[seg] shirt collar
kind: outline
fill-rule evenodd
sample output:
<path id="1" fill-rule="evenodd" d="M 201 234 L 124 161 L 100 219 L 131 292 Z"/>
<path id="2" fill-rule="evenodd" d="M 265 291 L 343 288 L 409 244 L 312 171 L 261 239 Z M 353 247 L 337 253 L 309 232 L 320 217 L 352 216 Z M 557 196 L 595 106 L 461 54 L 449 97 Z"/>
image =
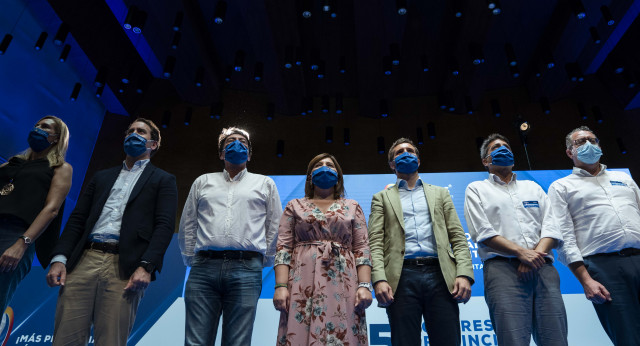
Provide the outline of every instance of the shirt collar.
<path id="1" fill-rule="evenodd" d="M 231 179 L 229 174 L 228 171 L 227 172 L 225 168 L 223 171 L 223 176 L 226 181 L 240 181 L 245 176 L 247 172 L 247 168 L 245 168 L 240 172 L 232 179 Z"/>
<path id="2" fill-rule="evenodd" d="M 150 159 L 143 159 L 145 160 L 140 160 L 136 161 L 131 169 L 128 168 L 126 164 L 126 161 L 123 161 L 123 169 L 127 171 L 136 171 L 140 169 L 144 169 L 146 166 L 150 161 Z"/>
<path id="3" fill-rule="evenodd" d="M 578 175 L 576 176 L 585 177 L 593 177 L 593 175 L 587 171 L 583 169 L 577 167 L 573 167 L 573 169 L 572 173 Z M 598 174 L 595 175 L 598 176 L 604 174 L 606 170 L 607 166 L 603 164 L 600 164 L 600 170 Z"/>
<path id="4" fill-rule="evenodd" d="M 397 179 L 396 184 L 397 185 L 399 189 L 403 189 L 409 191 L 408 184 L 406 180 L 401 179 Z M 419 177 L 414 188 L 414 189 L 418 187 L 423 185 L 423 183 L 420 177 Z"/>
<path id="5" fill-rule="evenodd" d="M 501 185 L 507 185 L 507 183 L 503 182 L 500 178 L 500 177 L 492 173 L 489 173 L 489 181 Z M 512 174 L 512 175 L 511 179 L 508 184 L 512 183 L 516 181 L 517 175 L 514 171 Z"/>

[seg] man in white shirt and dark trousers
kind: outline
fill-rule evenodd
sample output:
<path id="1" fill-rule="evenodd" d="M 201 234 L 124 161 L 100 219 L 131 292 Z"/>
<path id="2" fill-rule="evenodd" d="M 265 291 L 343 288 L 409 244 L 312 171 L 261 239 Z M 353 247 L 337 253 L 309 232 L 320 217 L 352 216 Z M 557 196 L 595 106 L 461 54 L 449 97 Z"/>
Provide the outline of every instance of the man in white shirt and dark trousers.
<path id="1" fill-rule="evenodd" d="M 556 181 L 549 187 L 549 197 L 556 217 L 564 238 L 564 246 L 559 250 L 560 260 L 567 264 L 582 285 L 586 296 L 593 304 L 599 319 L 609 337 L 615 345 L 640 345 L 640 192 L 636 183 L 625 173 L 607 170 L 605 165 L 599 164 L 602 153 L 598 139 L 588 127 L 582 126 L 571 131 L 566 138 L 566 153 L 573 162 L 574 166 L 572 174 Z"/>
<path id="2" fill-rule="evenodd" d="M 537 345 L 567 345 L 567 318 L 560 290 L 558 271 L 552 265 L 553 257 L 551 249 L 562 243 L 562 235 L 555 222 L 547 196 L 541 187 L 533 181 L 518 180 L 513 172 L 514 158 L 507 138 L 499 134 L 493 134 L 483 141 L 480 151 L 482 162 L 489 172 L 488 179 L 471 183 L 465 191 L 465 215 L 472 240 L 478 243 L 478 253 L 484 263 L 483 269 L 486 299 L 492 323 L 500 345 L 519 346 L 529 346 L 532 334 Z"/>
<path id="3" fill-rule="evenodd" d="M 250 345 L 257 304 L 262 289 L 262 268 L 273 264 L 278 227 L 282 211 L 279 195 L 274 181 L 269 177 L 248 172 L 246 166 L 251 157 L 251 145 L 249 133 L 239 128 L 232 127 L 221 131 L 218 142 L 219 158 L 224 161 L 224 172 L 205 174 L 197 178 L 193 184 L 183 210 L 179 233 L 179 243 L 185 265 L 191 268 L 185 291 L 186 318 L 185 333 L 185 345 L 214 345 L 221 314 L 223 315 L 222 345 Z"/>

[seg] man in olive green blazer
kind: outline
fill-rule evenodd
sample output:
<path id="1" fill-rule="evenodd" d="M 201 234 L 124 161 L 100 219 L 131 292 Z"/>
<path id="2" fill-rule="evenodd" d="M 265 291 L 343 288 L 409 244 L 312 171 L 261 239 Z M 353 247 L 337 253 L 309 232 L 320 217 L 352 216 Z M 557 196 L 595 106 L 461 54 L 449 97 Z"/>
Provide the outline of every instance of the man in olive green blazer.
<path id="1" fill-rule="evenodd" d="M 409 139 L 399 138 L 390 148 L 388 157 L 390 166 L 398 178 L 397 183 L 377 193 L 373 197 L 368 229 L 373 268 L 372 277 L 379 306 L 387 308 L 393 345 L 421 345 L 421 323 L 423 316 L 430 342 L 434 345 L 460 345 L 461 338 L 458 303 L 469 301 L 473 279 L 473 270 L 467 240 L 447 189 L 422 182 L 417 171 L 420 163 L 418 149 Z"/>

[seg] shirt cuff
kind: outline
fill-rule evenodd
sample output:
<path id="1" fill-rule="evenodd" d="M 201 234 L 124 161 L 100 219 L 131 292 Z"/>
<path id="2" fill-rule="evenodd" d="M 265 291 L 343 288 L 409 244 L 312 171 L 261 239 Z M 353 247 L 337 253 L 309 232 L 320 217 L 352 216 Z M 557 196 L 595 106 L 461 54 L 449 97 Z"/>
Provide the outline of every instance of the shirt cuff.
<path id="1" fill-rule="evenodd" d="M 55 256 L 54 256 L 51 261 L 50 263 L 52 264 L 58 262 L 59 262 L 66 266 L 67 261 L 67 257 L 65 255 L 59 254 Z"/>

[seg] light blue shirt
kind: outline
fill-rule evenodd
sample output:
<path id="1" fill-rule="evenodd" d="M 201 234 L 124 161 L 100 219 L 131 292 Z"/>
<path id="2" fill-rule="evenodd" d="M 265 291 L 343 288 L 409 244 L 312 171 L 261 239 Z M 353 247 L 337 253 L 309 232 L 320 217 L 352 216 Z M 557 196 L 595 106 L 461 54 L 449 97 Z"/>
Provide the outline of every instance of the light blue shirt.
<path id="1" fill-rule="evenodd" d="M 432 226 L 432 221 L 425 194 L 422 180 L 418 179 L 414 188 L 410 190 L 406 181 L 398 178 L 397 185 L 402 206 L 405 236 L 405 258 L 437 257 L 437 248 Z"/>
<path id="2" fill-rule="evenodd" d="M 119 241 L 119 237 L 124 210 L 131 194 L 133 188 L 150 160 L 142 160 L 136 161 L 130 170 L 123 161 L 123 167 L 109 194 L 109 196 L 102 210 L 101 214 L 88 239 L 93 242 L 101 242 L 116 243 Z"/>

